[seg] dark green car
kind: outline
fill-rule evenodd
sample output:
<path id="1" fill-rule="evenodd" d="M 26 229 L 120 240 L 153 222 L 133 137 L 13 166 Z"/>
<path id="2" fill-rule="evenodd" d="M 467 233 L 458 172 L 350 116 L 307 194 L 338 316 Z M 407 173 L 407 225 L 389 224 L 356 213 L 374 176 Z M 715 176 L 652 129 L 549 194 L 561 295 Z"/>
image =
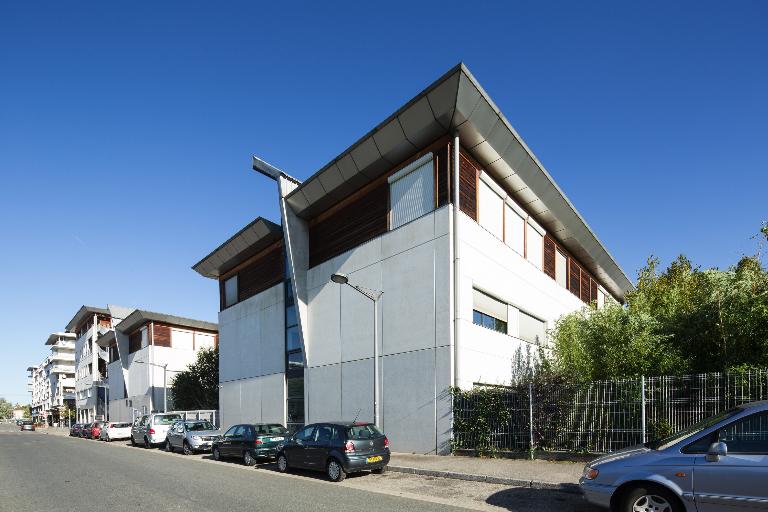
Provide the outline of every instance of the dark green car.
<path id="1" fill-rule="evenodd" d="M 274 459 L 276 452 L 276 448 L 288 435 L 287 429 L 279 424 L 239 424 L 231 427 L 221 436 L 212 443 L 212 453 L 215 460 L 220 460 L 226 458 L 240 458 L 245 465 L 251 466 L 255 464 L 257 460 Z"/>

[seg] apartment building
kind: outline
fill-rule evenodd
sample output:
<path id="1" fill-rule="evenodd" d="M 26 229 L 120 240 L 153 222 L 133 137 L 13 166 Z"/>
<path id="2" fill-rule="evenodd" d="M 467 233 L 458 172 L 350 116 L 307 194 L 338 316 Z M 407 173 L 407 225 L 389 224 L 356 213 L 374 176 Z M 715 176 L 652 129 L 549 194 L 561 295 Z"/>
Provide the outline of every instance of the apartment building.
<path id="1" fill-rule="evenodd" d="M 254 169 L 276 182 L 280 224 L 259 217 L 192 267 L 200 274 L 219 282 L 220 404 L 223 426 L 243 421 L 280 421 L 294 428 L 309 422 L 354 418 L 376 421 L 385 430 L 395 451 L 449 453 L 453 410 L 448 388 L 508 383 L 517 356 L 547 346 L 547 331 L 561 315 L 592 305 L 599 308 L 607 301 L 621 301 L 633 285 L 566 196 L 466 67 L 460 63 L 303 182 L 254 157 Z"/>
<path id="2" fill-rule="evenodd" d="M 173 409 L 172 398 L 168 392 L 174 376 L 196 360 L 198 350 L 205 348 L 213 348 L 217 345 L 218 329 L 214 323 L 136 309 L 116 324 L 114 329 L 102 333 L 96 342 L 99 349 L 107 355 L 107 369 L 109 396 L 108 419 L 112 421 L 130 421 L 140 414 Z"/>
<path id="3" fill-rule="evenodd" d="M 39 366 L 28 368 L 30 385 L 32 396 L 31 406 L 32 416 L 42 422 L 53 423 L 59 421 L 59 414 L 63 406 L 67 406 L 70 410 L 74 409 L 75 376 L 75 337 L 73 333 L 58 332 L 50 334 L 45 344 L 50 348 L 50 353 Z"/>
<path id="4" fill-rule="evenodd" d="M 83 305 L 66 325 L 66 331 L 75 335 L 75 402 L 78 422 L 85 423 L 107 418 L 108 394 L 107 368 L 108 360 L 108 355 L 106 351 L 100 349 L 96 342 L 98 337 L 114 329 L 114 325 L 118 323 L 130 313 L 132 309 L 119 306 L 109 305 L 105 308 Z"/>

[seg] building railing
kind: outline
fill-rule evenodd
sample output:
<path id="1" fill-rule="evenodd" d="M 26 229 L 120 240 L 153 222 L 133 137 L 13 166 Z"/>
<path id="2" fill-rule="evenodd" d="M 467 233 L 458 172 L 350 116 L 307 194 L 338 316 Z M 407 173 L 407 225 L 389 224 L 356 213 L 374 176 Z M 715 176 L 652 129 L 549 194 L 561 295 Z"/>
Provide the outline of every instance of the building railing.
<path id="1" fill-rule="evenodd" d="M 581 384 L 550 383 L 488 388 L 481 391 L 456 393 L 453 399 L 454 425 L 454 448 L 489 451 L 521 451 L 542 450 L 559 452 L 606 453 L 660 438 L 689 427 L 704 419 L 744 403 L 768 399 L 768 370 L 732 373 L 714 373 L 680 376 L 641 377 L 634 379 L 592 382 Z"/>

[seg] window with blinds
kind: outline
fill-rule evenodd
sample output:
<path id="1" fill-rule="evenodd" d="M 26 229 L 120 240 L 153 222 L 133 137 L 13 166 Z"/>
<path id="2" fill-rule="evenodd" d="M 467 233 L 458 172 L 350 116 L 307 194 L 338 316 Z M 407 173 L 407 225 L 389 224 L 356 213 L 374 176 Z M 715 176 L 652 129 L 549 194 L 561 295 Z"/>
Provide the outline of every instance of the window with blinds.
<path id="1" fill-rule="evenodd" d="M 544 231 L 529 218 L 526 228 L 526 256 L 529 261 L 534 264 L 537 268 L 542 269 L 543 259 L 543 247 Z"/>
<path id="2" fill-rule="evenodd" d="M 434 210 L 434 179 L 433 156 L 431 152 L 405 167 L 388 178 L 390 189 L 390 229 L 395 229 Z"/>
<path id="3" fill-rule="evenodd" d="M 478 207 L 479 211 L 478 222 L 483 227 L 499 239 L 502 240 L 504 236 L 504 195 L 502 190 L 483 172 L 479 181 L 479 203 Z"/>
<path id="4" fill-rule="evenodd" d="M 525 229 L 525 216 L 521 213 L 522 211 L 508 199 L 505 205 L 505 217 L 504 221 L 505 233 L 505 243 L 520 255 L 524 255 Z"/>
<path id="5" fill-rule="evenodd" d="M 473 289 L 473 323 L 502 333 L 507 335 L 508 315 L 508 311 L 507 304 L 484 293 L 476 289 Z"/>
<path id="6" fill-rule="evenodd" d="M 540 345 L 545 341 L 546 331 L 546 323 L 539 319 L 520 310 L 519 325 L 519 337 L 523 340 Z"/>

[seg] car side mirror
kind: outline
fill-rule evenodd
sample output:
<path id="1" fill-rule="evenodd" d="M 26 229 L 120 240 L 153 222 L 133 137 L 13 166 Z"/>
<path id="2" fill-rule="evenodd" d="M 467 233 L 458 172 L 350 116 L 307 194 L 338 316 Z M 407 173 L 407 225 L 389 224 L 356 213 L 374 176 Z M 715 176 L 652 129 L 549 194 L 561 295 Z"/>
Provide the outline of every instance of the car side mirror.
<path id="1" fill-rule="evenodd" d="M 727 456 L 727 444 L 724 442 L 717 442 L 711 444 L 708 450 L 706 457 L 706 462 L 718 462 L 720 459 L 720 457 Z"/>

